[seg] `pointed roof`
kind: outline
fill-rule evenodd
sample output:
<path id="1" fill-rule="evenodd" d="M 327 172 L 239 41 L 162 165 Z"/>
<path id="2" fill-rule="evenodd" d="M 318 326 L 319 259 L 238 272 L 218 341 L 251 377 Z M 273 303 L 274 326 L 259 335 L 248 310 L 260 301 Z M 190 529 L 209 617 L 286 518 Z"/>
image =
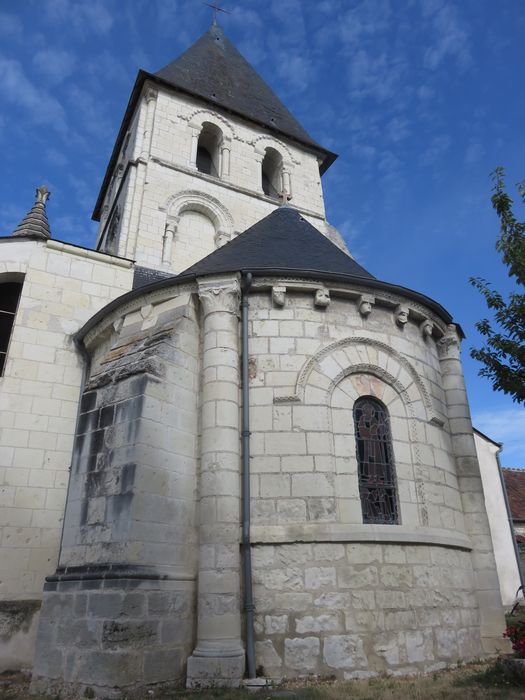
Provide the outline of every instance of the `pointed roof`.
<path id="1" fill-rule="evenodd" d="M 314 141 L 266 83 L 227 38 L 219 26 L 215 24 L 179 57 L 156 73 L 139 70 L 93 212 L 93 220 L 100 220 L 103 201 L 124 140 L 146 81 L 189 94 L 217 107 L 227 110 L 301 144 L 312 150 L 319 159 L 321 174 L 325 172 L 338 156 Z"/>
<path id="2" fill-rule="evenodd" d="M 11 235 L 17 237 L 29 237 L 47 240 L 51 238 L 51 233 L 46 211 L 45 206 L 50 193 L 45 185 L 36 189 L 36 202 L 28 213 L 21 221 Z"/>
<path id="3" fill-rule="evenodd" d="M 228 39 L 218 24 L 214 25 L 180 56 L 154 75 L 173 86 L 198 96 L 209 102 L 230 110 L 317 149 L 321 148 L 309 135 L 255 70 Z"/>
<path id="4" fill-rule="evenodd" d="M 278 208 L 234 239 L 184 271 L 180 276 L 200 276 L 244 270 L 253 271 L 313 272 L 330 275 L 341 275 L 373 279 L 372 275 L 334 244 L 312 225 L 295 209 L 287 204 Z"/>

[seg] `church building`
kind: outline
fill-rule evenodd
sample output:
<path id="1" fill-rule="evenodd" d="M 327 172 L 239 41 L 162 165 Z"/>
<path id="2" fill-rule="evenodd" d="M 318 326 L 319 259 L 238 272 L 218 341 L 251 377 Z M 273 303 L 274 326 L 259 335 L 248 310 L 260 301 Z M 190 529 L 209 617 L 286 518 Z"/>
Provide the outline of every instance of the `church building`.
<path id="1" fill-rule="evenodd" d="M 34 690 L 50 692 L 91 688 L 103 697 L 143 687 L 240 685 L 245 678 L 281 679 L 320 674 L 343 679 L 434 671 L 506 648 L 500 588 L 460 358 L 461 329 L 439 303 L 413 290 L 377 279 L 354 260 L 337 230 L 326 220 L 321 177 L 337 157 L 312 138 L 215 24 L 192 47 L 156 74 L 139 70 L 93 213 L 100 225 L 95 250 L 54 239 L 47 217 L 49 191 L 39 187 L 35 205 L 11 235 L 0 238 L 0 477 L 0 597 L 0 668 L 32 667 Z"/>

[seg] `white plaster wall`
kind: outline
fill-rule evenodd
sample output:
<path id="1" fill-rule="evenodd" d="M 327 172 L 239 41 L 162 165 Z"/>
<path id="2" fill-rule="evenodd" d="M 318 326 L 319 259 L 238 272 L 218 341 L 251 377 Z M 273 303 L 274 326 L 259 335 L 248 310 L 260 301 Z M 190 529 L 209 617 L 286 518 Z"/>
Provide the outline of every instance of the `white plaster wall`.
<path id="1" fill-rule="evenodd" d="M 518 565 L 516 559 L 513 541 L 513 534 L 508 521 L 508 517 L 496 455 L 498 451 L 498 447 L 477 433 L 474 433 L 475 444 L 479 463 L 487 512 L 494 549 L 501 594 L 503 605 L 510 606 L 515 602 L 517 590 L 521 584 Z"/>
<path id="2" fill-rule="evenodd" d="M 114 298 L 131 289 L 133 272 L 131 263 L 56 241 L 43 242 L 4 239 L 0 244 L 0 280 L 3 273 L 22 272 L 25 278 L 3 377 L 0 378 L 0 559 L 1 565 L 0 600 L 41 598 L 44 577 L 55 571 L 82 373 L 81 362 L 71 337 L 93 314 Z"/>

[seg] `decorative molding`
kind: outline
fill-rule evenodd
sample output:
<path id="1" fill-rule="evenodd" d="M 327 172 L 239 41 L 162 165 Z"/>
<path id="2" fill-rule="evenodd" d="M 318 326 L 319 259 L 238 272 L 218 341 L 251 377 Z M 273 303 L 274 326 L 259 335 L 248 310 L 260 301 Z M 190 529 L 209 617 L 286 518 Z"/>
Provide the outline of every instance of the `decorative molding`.
<path id="1" fill-rule="evenodd" d="M 253 146 L 254 150 L 261 155 L 263 155 L 267 147 L 273 148 L 279 152 L 280 149 L 285 151 L 290 161 L 295 165 L 300 166 L 302 162 L 295 157 L 294 156 L 289 147 L 284 142 L 269 135 L 261 135 L 247 142 L 248 144 Z M 266 143 L 266 146 L 258 145 L 261 141 Z"/>
<path id="2" fill-rule="evenodd" d="M 179 114 L 180 118 L 188 122 L 188 125 L 193 128 L 201 129 L 204 122 L 214 123 L 214 120 L 219 123 L 213 124 L 223 131 L 223 128 L 228 131 L 228 138 L 232 139 L 236 139 L 236 133 L 234 127 L 221 115 L 209 109 L 197 109 L 187 116 Z"/>
<path id="3" fill-rule="evenodd" d="M 216 198 L 204 192 L 191 189 L 193 190 L 184 190 L 174 195 L 170 195 L 163 206 L 158 208 L 162 211 L 167 212 L 168 220 L 173 221 L 186 211 L 197 211 L 206 215 L 211 219 L 217 232 L 221 231 L 223 234 L 232 236 L 234 229 L 234 221 L 232 216 L 228 209 Z"/>

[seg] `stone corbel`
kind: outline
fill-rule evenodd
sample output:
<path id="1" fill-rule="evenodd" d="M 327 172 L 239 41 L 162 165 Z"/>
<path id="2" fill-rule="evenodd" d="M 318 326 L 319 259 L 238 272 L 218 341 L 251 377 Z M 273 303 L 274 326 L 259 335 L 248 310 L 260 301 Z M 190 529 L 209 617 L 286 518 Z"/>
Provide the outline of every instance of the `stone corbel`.
<path id="1" fill-rule="evenodd" d="M 433 329 L 433 323 L 428 319 L 424 319 L 421 323 L 419 327 L 423 337 L 425 340 L 428 338 L 432 337 Z"/>
<path id="2" fill-rule="evenodd" d="M 407 306 L 401 304 L 396 307 L 394 314 L 396 323 L 399 327 L 403 328 L 408 321 L 409 309 Z"/>
<path id="3" fill-rule="evenodd" d="M 275 306 L 281 307 L 285 307 L 286 290 L 286 286 L 272 286 L 272 301 Z"/>
<path id="4" fill-rule="evenodd" d="M 315 291 L 314 306 L 325 308 L 330 304 L 330 297 L 329 290 L 325 288 L 320 288 Z"/>
<path id="5" fill-rule="evenodd" d="M 368 294 L 362 294 L 357 301 L 357 307 L 360 315 L 365 318 L 369 316 L 372 311 L 372 307 L 375 302 L 375 296 Z"/>

